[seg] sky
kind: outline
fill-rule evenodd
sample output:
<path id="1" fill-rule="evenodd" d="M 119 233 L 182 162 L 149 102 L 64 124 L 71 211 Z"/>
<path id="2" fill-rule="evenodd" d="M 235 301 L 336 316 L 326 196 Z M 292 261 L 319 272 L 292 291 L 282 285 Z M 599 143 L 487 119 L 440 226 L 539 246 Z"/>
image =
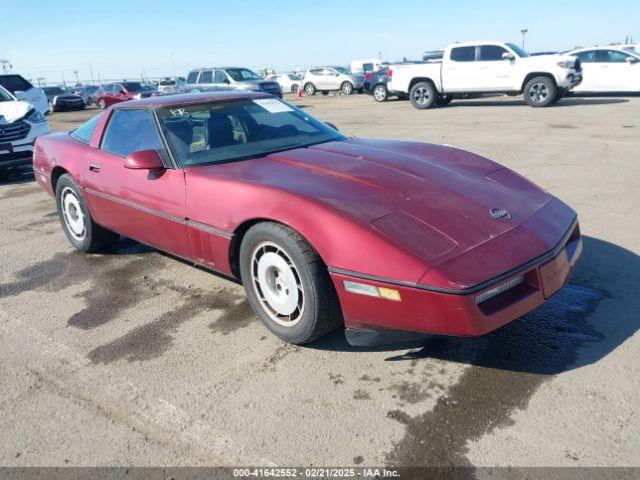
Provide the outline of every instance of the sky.
<path id="1" fill-rule="evenodd" d="M 575 47 L 624 41 L 631 34 L 640 44 L 640 0 L 617 0 L 613 2 L 598 0 L 531 1 L 523 0 L 446 1 L 392 0 L 323 0 L 316 2 L 269 0 L 220 1 L 216 0 L 111 0 L 95 2 L 84 0 L 0 0 L 0 57 L 11 61 L 14 72 L 36 81 L 39 76 L 49 83 L 75 81 L 75 70 L 80 80 L 96 80 L 170 76 L 175 73 L 184 77 L 190 68 L 225 65 L 243 66 L 258 70 L 266 67 L 282 71 L 324 64 L 349 65 L 350 60 L 382 56 L 383 60 L 420 59 L 423 51 L 439 49 L 454 41 L 495 40 L 522 42 L 521 29 L 527 28 L 526 47 L 528 51 L 557 51 Z"/>

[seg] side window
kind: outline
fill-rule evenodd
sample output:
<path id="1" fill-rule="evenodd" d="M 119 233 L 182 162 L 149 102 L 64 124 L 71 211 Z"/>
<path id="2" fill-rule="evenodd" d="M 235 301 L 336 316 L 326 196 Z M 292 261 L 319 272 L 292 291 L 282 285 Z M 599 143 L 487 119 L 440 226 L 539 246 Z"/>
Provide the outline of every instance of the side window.
<path id="1" fill-rule="evenodd" d="M 113 154 L 124 157 L 134 152 L 143 150 L 164 148 L 156 127 L 156 124 L 152 113 L 146 110 L 122 109 L 118 109 L 113 113 L 108 125 L 102 142 L 101 149 Z"/>
<path id="2" fill-rule="evenodd" d="M 627 54 L 618 51 L 612 50 L 598 50 L 597 53 L 597 61 L 603 63 L 622 63 L 626 62 Z"/>
<path id="3" fill-rule="evenodd" d="M 471 46 L 469 47 L 460 47 L 452 48 L 450 58 L 452 61 L 461 62 L 471 62 L 475 61 L 475 54 L 476 46 Z"/>
<path id="4" fill-rule="evenodd" d="M 106 93 L 111 93 L 113 90 L 113 85 L 109 84 L 108 84 L 103 87 L 103 91 Z"/>
<path id="5" fill-rule="evenodd" d="M 578 53 L 573 56 L 576 56 L 583 63 L 591 63 L 595 62 L 595 51 L 584 51 Z"/>
<path id="6" fill-rule="evenodd" d="M 213 73 L 210 69 L 206 71 L 202 71 L 200 77 L 198 81 L 199 84 L 208 83 L 212 83 L 213 81 Z"/>
<path id="7" fill-rule="evenodd" d="M 195 84 L 197 80 L 199 71 L 189 72 L 186 82 L 186 83 L 191 84 Z"/>
<path id="8" fill-rule="evenodd" d="M 314 69 L 309 72 L 313 75 L 317 75 L 321 74 L 322 70 L 320 69 Z"/>
<path id="9" fill-rule="evenodd" d="M 480 61 L 503 61 L 502 55 L 509 52 L 505 48 L 495 45 L 484 45 L 480 47 Z"/>
<path id="10" fill-rule="evenodd" d="M 225 83 L 227 82 L 224 82 L 228 80 L 226 74 L 221 70 L 216 70 L 215 72 L 214 79 L 214 83 Z"/>
<path id="11" fill-rule="evenodd" d="M 113 87 L 113 91 L 116 93 L 125 93 L 125 92 L 124 88 L 120 85 L 114 85 Z"/>
<path id="12" fill-rule="evenodd" d="M 72 132 L 71 131 L 71 136 L 84 143 L 89 143 L 99 120 L 101 118 L 101 114 L 95 116 Z"/>

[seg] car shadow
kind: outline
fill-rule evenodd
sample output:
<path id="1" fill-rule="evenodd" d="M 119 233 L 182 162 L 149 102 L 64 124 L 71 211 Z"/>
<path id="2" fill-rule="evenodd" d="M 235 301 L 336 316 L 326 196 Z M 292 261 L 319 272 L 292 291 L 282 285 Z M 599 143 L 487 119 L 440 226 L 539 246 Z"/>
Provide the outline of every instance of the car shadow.
<path id="1" fill-rule="evenodd" d="M 603 105 L 625 103 L 631 101 L 627 98 L 613 97 L 579 97 L 572 95 L 572 96 L 564 98 L 552 106 L 552 108 L 567 107 L 571 107 L 585 105 Z M 528 106 L 522 98 L 510 100 L 500 100 L 466 99 L 454 100 L 444 108 L 459 107 L 477 107 L 481 106 L 485 107 L 494 106 Z"/>
<path id="2" fill-rule="evenodd" d="M 31 164 L 18 166 L 5 168 L 0 166 L 0 186 L 7 185 L 16 185 L 25 183 L 34 182 L 35 180 Z"/>
<path id="3" fill-rule="evenodd" d="M 632 252 L 609 242 L 584 236 L 584 253 L 571 281 L 567 286 L 545 304 L 529 314 L 483 337 L 468 338 L 433 336 L 424 341 L 422 347 L 388 357 L 386 361 L 400 361 L 430 358 L 489 368 L 545 375 L 553 375 L 597 362 L 613 351 L 640 329 L 640 298 L 636 293 L 640 285 L 637 274 L 640 269 L 640 257 Z M 312 349 L 346 351 L 396 351 L 412 347 L 404 345 L 384 348 L 350 347 L 342 330 L 306 346 Z"/>

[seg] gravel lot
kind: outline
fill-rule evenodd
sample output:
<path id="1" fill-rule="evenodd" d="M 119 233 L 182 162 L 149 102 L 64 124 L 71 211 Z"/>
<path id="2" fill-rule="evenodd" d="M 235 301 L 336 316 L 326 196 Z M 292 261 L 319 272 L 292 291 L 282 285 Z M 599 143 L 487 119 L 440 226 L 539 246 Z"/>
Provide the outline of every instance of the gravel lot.
<path id="1" fill-rule="evenodd" d="M 418 112 L 407 102 L 376 103 L 369 96 L 301 98 L 293 101 L 348 134 L 452 144 L 490 157 L 543 185 L 578 211 L 585 240 L 584 256 L 569 286 L 551 302 L 531 314 L 482 339 L 433 339 L 423 349 L 365 350 L 348 347 L 341 331 L 305 348 L 284 344 L 267 332 L 253 315 L 240 286 L 128 240 L 100 256 L 73 253 L 58 223 L 53 200 L 37 188 L 27 170 L 0 178 L 0 409 L 0 466 L 139 465 L 293 465 L 640 466 L 640 296 L 640 188 L 640 97 L 568 98 L 549 109 L 531 109 L 516 97 L 455 101 L 446 108 Z M 97 112 L 92 109 L 51 115 L 52 129 L 71 129 Z"/>

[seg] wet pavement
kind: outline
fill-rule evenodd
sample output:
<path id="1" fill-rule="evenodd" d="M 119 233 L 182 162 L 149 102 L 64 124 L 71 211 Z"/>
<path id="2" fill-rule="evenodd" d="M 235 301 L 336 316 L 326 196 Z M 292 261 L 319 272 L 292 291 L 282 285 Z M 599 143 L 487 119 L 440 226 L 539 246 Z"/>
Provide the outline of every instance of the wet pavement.
<path id="1" fill-rule="evenodd" d="M 432 337 L 421 348 L 366 349 L 349 347 L 342 331 L 300 348 L 278 341 L 255 319 L 240 285 L 125 238 L 101 254 L 87 255 L 72 251 L 60 228 L 53 201 L 37 188 L 27 168 L 0 175 L 0 364 L 0 431 L 12 432 L 0 442 L 0 465 L 325 465 L 466 466 L 460 477 L 475 477 L 474 465 L 640 466 L 639 296 L 640 268 L 636 181 L 640 174 L 633 159 L 640 143 L 629 126 L 640 125 L 639 99 L 573 99 L 562 108 L 536 111 L 511 100 L 465 101 L 454 107 L 419 113 L 403 101 L 376 105 L 370 97 L 303 98 L 309 111 L 353 134 L 417 139 L 452 144 L 485 154 L 531 177 L 579 210 L 585 252 L 571 283 L 538 310 L 480 339 Z M 57 113 L 50 118 L 54 128 L 70 128 L 93 112 Z M 535 146 L 525 142 L 532 131 L 539 135 Z M 601 126 L 605 115 L 611 128 Z"/>

